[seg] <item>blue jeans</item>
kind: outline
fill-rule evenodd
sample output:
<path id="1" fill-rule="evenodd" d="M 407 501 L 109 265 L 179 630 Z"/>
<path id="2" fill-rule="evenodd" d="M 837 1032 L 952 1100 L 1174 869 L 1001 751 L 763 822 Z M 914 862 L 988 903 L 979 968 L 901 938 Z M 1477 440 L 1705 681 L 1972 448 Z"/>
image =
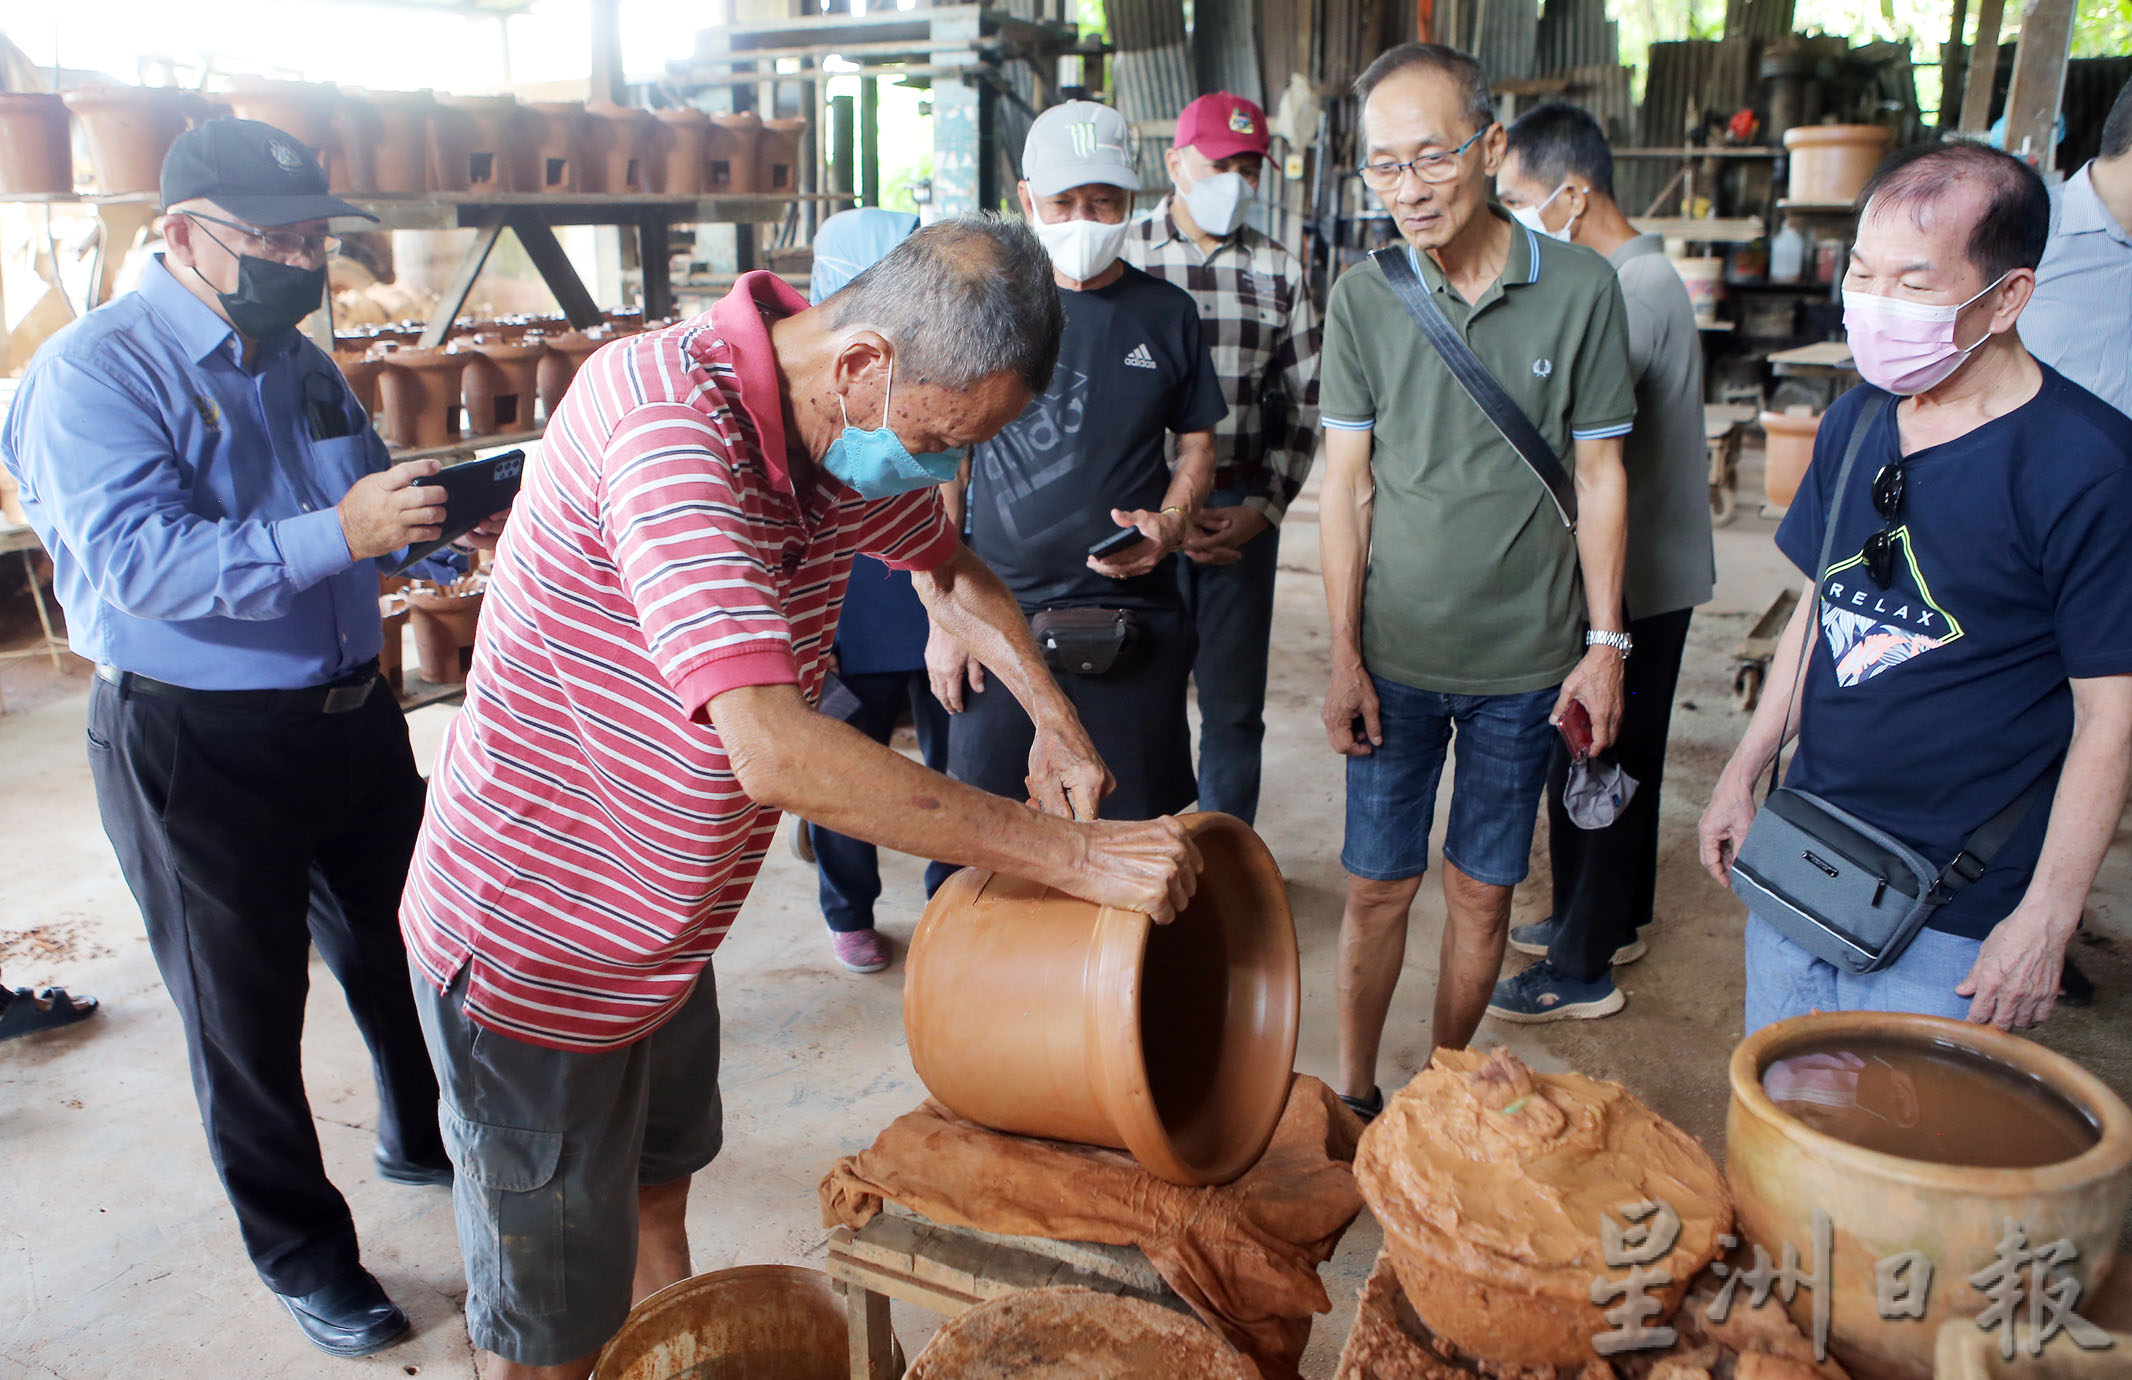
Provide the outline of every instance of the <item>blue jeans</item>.
<path id="1" fill-rule="evenodd" d="M 932 693 L 925 671 L 904 673 L 860 674 L 838 678 L 844 694 L 832 688 L 824 692 L 822 709 L 880 743 L 890 742 L 898 715 L 906 702 L 911 707 L 922 760 L 932 770 L 945 772 L 948 740 L 947 713 Z M 820 905 L 830 930 L 841 933 L 873 928 L 874 905 L 882 890 L 876 845 L 808 824 L 818 864 Z M 946 864 L 931 861 L 924 876 L 927 897 L 956 869 Z"/>
<path id="2" fill-rule="evenodd" d="M 1186 558 L 1178 562 L 1182 600 L 1196 623 L 1198 649 L 1192 669 L 1201 721 L 1197 763 L 1197 808 L 1230 814 L 1254 824 L 1260 791 L 1264 713 L 1280 530 L 1274 525 L 1242 546 L 1238 563 L 1209 566 Z M 1237 506 L 1247 494 L 1241 487 L 1222 490 L 1210 496 L 1205 507 Z"/>
<path id="3" fill-rule="evenodd" d="M 1983 941 L 1931 929 L 1922 929 L 1893 965 L 1878 972 L 1858 976 L 1840 969 L 1790 940 L 1758 916 L 1749 915 L 1745 936 L 1745 1031 L 1749 1034 L 1778 1021 L 1813 1011 L 1863 1010 L 1918 1013 L 1966 1020 L 1972 1000 L 1955 994 L 1955 989 L 1968 977 Z"/>
<path id="4" fill-rule="evenodd" d="M 1435 801 L 1445 759 L 1455 730 L 1457 761 L 1444 857 L 1470 878 L 1485 885 L 1512 887 L 1525 878 L 1555 730 L 1548 722 L 1559 688 L 1504 695 L 1455 695 L 1418 689 L 1373 675 L 1384 740 L 1369 756 L 1348 758 L 1343 867 L 1357 878 L 1388 881 L 1418 877 L 1426 871 Z"/>

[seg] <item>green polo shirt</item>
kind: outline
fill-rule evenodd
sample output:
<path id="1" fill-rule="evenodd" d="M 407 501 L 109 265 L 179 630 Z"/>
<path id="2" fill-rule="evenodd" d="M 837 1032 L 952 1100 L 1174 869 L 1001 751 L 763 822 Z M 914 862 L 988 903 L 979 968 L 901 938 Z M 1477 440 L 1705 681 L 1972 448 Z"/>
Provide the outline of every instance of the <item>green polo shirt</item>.
<path id="1" fill-rule="evenodd" d="M 1324 427 L 1371 432 L 1374 497 L 1369 563 L 1363 593 L 1363 655 L 1372 673 L 1417 688 L 1457 694 L 1521 694 L 1558 684 L 1582 657 L 1585 610 L 1574 537 L 1562 524 L 1543 484 L 1462 389 L 1371 260 L 1344 273 L 1331 291 L 1326 322 L 1320 400 Z M 1542 237 L 1512 222 L 1512 246 L 1501 278 L 1469 307 L 1427 256 L 1415 256 L 1419 271 L 1449 320 L 1569 468 L 1574 468 L 1573 440 L 1625 436 L 1636 417 L 1624 305 L 1616 274 L 1607 261 L 1586 249 Z"/>

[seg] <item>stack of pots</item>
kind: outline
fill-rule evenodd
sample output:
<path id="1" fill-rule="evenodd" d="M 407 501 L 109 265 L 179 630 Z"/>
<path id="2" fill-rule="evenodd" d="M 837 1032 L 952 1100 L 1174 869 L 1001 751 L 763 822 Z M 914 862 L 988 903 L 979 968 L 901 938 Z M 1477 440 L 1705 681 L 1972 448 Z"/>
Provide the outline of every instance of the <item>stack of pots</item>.
<path id="1" fill-rule="evenodd" d="M 227 98 L 234 116 L 271 125 L 331 159 L 331 152 L 338 141 L 334 122 L 341 99 L 336 88 L 328 84 L 277 81 L 253 78 L 235 83 Z"/>
<path id="2" fill-rule="evenodd" d="M 799 191 L 800 145 L 808 124 L 807 120 L 774 118 L 763 122 L 757 151 L 754 192 L 774 194 L 790 194 Z"/>
<path id="3" fill-rule="evenodd" d="M 762 135 L 762 121 L 753 111 L 734 114 L 713 114 L 706 132 L 705 168 L 705 191 L 715 194 L 747 194 L 755 191 L 757 147 Z"/>
<path id="4" fill-rule="evenodd" d="M 437 182 L 436 190 L 503 194 L 533 189 L 521 186 L 521 173 L 537 154 L 540 139 L 516 99 L 510 96 L 444 96 L 439 100 L 440 110 L 432 120 L 432 173 Z"/>
<path id="5" fill-rule="evenodd" d="M 431 118 L 437 104 L 429 91 L 410 92 L 371 92 L 350 99 L 359 101 L 377 122 L 372 163 L 373 190 L 390 195 L 419 195 L 430 190 L 429 160 Z"/>
<path id="6" fill-rule="evenodd" d="M 525 182 L 524 190 L 560 194 L 575 193 L 583 189 L 583 175 L 589 140 L 590 117 L 582 101 L 533 103 L 529 109 L 539 122 L 540 135 L 535 148 L 531 175 Z"/>
<path id="7" fill-rule="evenodd" d="M 16 92 L 0 94 L 0 195 L 68 195 L 73 189 L 71 138 L 66 105 L 59 96 L 46 93 Z"/>
<path id="8" fill-rule="evenodd" d="M 590 117 L 590 149 L 584 170 L 583 191 L 618 195 L 645 192 L 648 188 L 647 170 L 652 144 L 651 129 L 655 122 L 650 110 L 607 102 L 592 102 L 586 107 Z"/>
<path id="9" fill-rule="evenodd" d="M 710 118 L 698 108 L 685 106 L 655 111 L 654 144 L 655 156 L 649 161 L 654 191 L 676 195 L 699 195 L 706 191 L 706 163 L 710 124 Z"/>
<path id="10" fill-rule="evenodd" d="M 64 92 L 64 103 L 82 123 L 98 191 L 108 195 L 158 191 L 163 159 L 177 136 L 190 126 L 224 110 L 189 93 L 170 87 L 83 87 Z"/>

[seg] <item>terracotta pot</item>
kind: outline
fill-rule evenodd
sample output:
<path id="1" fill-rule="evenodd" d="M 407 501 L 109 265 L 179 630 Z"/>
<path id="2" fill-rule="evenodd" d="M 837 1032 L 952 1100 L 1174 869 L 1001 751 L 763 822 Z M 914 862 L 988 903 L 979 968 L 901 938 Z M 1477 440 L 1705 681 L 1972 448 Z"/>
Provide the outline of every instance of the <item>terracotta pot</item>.
<path id="1" fill-rule="evenodd" d="M 770 119 L 763 121 L 757 152 L 754 192 L 770 194 L 791 194 L 798 192 L 802 136 L 810 125 L 806 119 Z"/>
<path id="2" fill-rule="evenodd" d="M 532 430 L 535 426 L 539 399 L 537 372 L 546 347 L 543 338 L 536 336 L 514 341 L 498 336 L 477 335 L 471 343 L 471 353 L 462 383 L 469 435 L 481 435 Z"/>
<path id="3" fill-rule="evenodd" d="M 644 312 L 642 308 L 625 306 L 609 310 L 604 313 L 606 323 L 616 336 L 624 336 L 639 333 L 645 328 Z"/>
<path id="4" fill-rule="evenodd" d="M 325 156 L 335 143 L 333 119 L 340 97 L 332 85 L 251 78 L 238 80 L 226 97 L 235 117 L 265 123 L 283 131 Z"/>
<path id="5" fill-rule="evenodd" d="M 662 109 L 656 112 L 652 138 L 656 156 L 650 162 L 654 191 L 673 195 L 699 195 L 705 190 L 705 163 L 710 119 L 704 112 L 693 107 Z"/>
<path id="6" fill-rule="evenodd" d="M 174 87 L 84 87 L 64 92 L 63 101 L 82 123 L 94 173 L 96 192 L 111 195 L 159 190 L 162 162 L 172 142 L 185 130 L 198 105 Z"/>
<path id="7" fill-rule="evenodd" d="M 368 344 L 352 349 L 335 349 L 333 358 L 365 412 L 374 416 L 377 412 L 378 377 L 384 366 L 383 361 L 372 354 Z"/>
<path id="8" fill-rule="evenodd" d="M 543 415 L 553 417 L 575 374 L 592 352 L 617 337 L 608 327 L 596 327 L 584 332 L 571 331 L 545 338 L 546 352 L 540 360 L 537 372 L 538 387 Z"/>
<path id="9" fill-rule="evenodd" d="M 434 684 L 459 684 L 465 680 L 470 668 L 484 594 L 479 587 L 464 593 L 441 591 L 429 586 L 415 586 L 407 594 L 422 679 Z"/>
<path id="10" fill-rule="evenodd" d="M 1787 198 L 1795 202 L 1818 204 L 1846 204 L 1853 203 L 1885 153 L 1891 138 L 1889 129 L 1878 125 L 1820 125 L 1793 127 L 1785 132 L 1784 143 L 1789 155 Z"/>
<path id="11" fill-rule="evenodd" d="M 1830 1308 L 1830 1349 L 1857 1380 L 1923 1380 L 1932 1374 L 1935 1333 L 1949 1319 L 1972 1317 L 1989 1302 L 1967 1279 L 1991 1264 L 2008 1219 L 2021 1225 L 2032 1249 L 2065 1237 L 2078 1253 L 2052 1277 L 2077 1280 L 2088 1296 L 2116 1257 L 2118 1231 L 2132 1196 L 2132 1110 L 2095 1076 L 2060 1054 L 1994 1028 L 1929 1016 L 1880 1012 L 1835 1012 L 1796 1017 L 1760 1030 L 1736 1047 L 1730 1063 L 1731 1101 L 1726 1122 L 1727 1167 L 1742 1236 L 1782 1261 L 1784 1242 L 1796 1246 L 1807 1270 L 1814 1269 L 1811 1212 L 1826 1212 L 1833 1229 L 1832 1277 L 1826 1292 L 1801 1288 L 1789 1308 L 1801 1328 L 1809 1328 L 1813 1307 Z M 1978 1055 L 2077 1108 L 2100 1133 L 2095 1145 L 2063 1163 L 2028 1169 L 1982 1168 L 1923 1162 L 1869 1150 L 1812 1129 L 1779 1108 L 1762 1086 L 1763 1074 L 1778 1058 L 1833 1037 L 1892 1039 Z M 1883 1319 L 1876 1304 L 1875 1271 L 1878 1261 L 1917 1250 L 1934 1265 L 1925 1318 Z"/>
<path id="12" fill-rule="evenodd" d="M 783 1265 L 754 1265 L 703 1274 L 666 1287 L 636 1305 L 598 1357 L 591 1380 L 849 1380 L 850 1371 L 847 1309 L 827 1275 L 815 1270 Z"/>
<path id="13" fill-rule="evenodd" d="M 1153 926 L 1145 916 L 1085 902 L 1031 882 L 968 868 L 947 880 L 930 903 L 911 943 L 905 989 L 905 1024 L 913 1066 L 932 1094 L 959 1115 L 999 1131 L 1127 1149 L 1152 1175 L 1188 1186 L 1230 1182 L 1257 1162 L 1285 1105 L 1293 1067 L 1299 1001 L 1296 941 L 1283 881 L 1269 852 L 1249 827 L 1231 816 L 1201 812 L 1185 819 L 1207 861 L 1199 891 L 1186 911 L 1168 926 Z"/>
<path id="14" fill-rule="evenodd" d="M 464 192 L 470 190 L 470 162 L 478 135 L 478 124 L 470 112 L 444 101 L 432 104 L 428 117 L 428 156 L 427 187 L 430 192 L 447 193 Z"/>
<path id="15" fill-rule="evenodd" d="M 403 597 L 383 596 L 380 601 L 383 638 L 379 659 L 380 671 L 397 697 L 405 695 L 405 635 L 410 622 L 411 615 Z"/>
<path id="16" fill-rule="evenodd" d="M 66 195 L 74 190 L 70 126 L 67 108 L 59 96 L 46 93 L 0 93 L 0 195 Z"/>
<path id="17" fill-rule="evenodd" d="M 1188 1314 L 1135 1298 L 1070 1287 L 1023 1290 L 978 1305 L 942 1324 L 907 1372 L 907 1380 L 1182 1380 L 1253 1380 L 1260 1372 L 1211 1329 Z"/>
<path id="18" fill-rule="evenodd" d="M 348 92 L 342 92 L 335 103 L 333 113 L 333 143 L 327 162 L 330 189 L 339 194 L 367 195 L 378 191 L 378 154 L 384 131 L 384 120 L 370 99 Z"/>
<path id="19" fill-rule="evenodd" d="M 641 193 L 648 188 L 646 171 L 651 147 L 651 129 L 656 121 L 649 110 L 606 102 L 588 102 L 590 155 L 584 168 L 583 191 L 610 194 Z"/>
<path id="20" fill-rule="evenodd" d="M 394 195 L 419 195 L 430 190 L 430 125 L 436 104 L 428 91 L 411 92 L 368 92 L 365 97 L 379 124 L 375 155 L 374 187 L 377 192 Z"/>
<path id="21" fill-rule="evenodd" d="M 574 193 L 582 190 L 582 172 L 586 154 L 589 117 L 582 101 L 533 103 L 528 109 L 539 118 L 540 140 L 535 150 L 531 174 L 524 183 L 525 190 L 555 193 Z"/>
<path id="22" fill-rule="evenodd" d="M 1786 509 L 1793 499 L 1811 461 L 1815 438 L 1821 419 L 1819 414 L 1803 416 L 1765 411 L 1758 416 L 1765 435 L 1765 462 L 1764 483 L 1765 497 L 1769 506 Z"/>
<path id="23" fill-rule="evenodd" d="M 756 168 L 757 146 L 762 136 L 762 121 L 753 111 L 734 114 L 713 114 L 706 132 L 705 191 L 717 194 L 748 194 L 756 190 Z"/>
<path id="24" fill-rule="evenodd" d="M 521 173 L 537 155 L 538 137 L 516 99 L 509 96 L 440 96 L 439 105 L 465 114 L 473 123 L 463 150 L 463 171 L 458 167 L 443 167 L 446 178 L 459 184 L 446 190 L 505 193 L 536 189 L 520 185 Z M 437 145 L 440 168 L 454 149 Z"/>
<path id="25" fill-rule="evenodd" d="M 448 345 L 438 348 L 402 347 L 380 355 L 379 404 L 386 425 L 380 429 L 389 441 L 404 446 L 424 448 L 443 445 L 460 438 L 460 380 L 469 356 Z"/>

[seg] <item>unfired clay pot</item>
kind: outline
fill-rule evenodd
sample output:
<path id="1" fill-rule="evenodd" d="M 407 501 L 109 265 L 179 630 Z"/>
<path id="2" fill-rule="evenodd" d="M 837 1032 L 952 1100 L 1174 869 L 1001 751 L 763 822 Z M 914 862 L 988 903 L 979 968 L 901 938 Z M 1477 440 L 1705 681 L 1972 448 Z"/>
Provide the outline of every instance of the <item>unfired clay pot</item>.
<path id="1" fill-rule="evenodd" d="M 407 595 L 422 679 L 434 684 L 460 684 L 466 679 L 470 666 L 484 594 L 483 583 L 471 577 L 448 590 L 424 583 L 411 587 Z"/>
<path id="2" fill-rule="evenodd" d="M 1788 153 L 1787 199 L 1795 202 L 1839 205 L 1853 202 L 1882 158 L 1891 138 L 1890 130 L 1880 125 L 1818 125 L 1794 127 L 1786 131 L 1783 141 Z"/>
<path id="3" fill-rule="evenodd" d="M 330 189 L 339 194 L 367 195 L 378 191 L 377 158 L 384 131 L 384 119 L 370 100 L 345 90 L 339 94 L 333 109 L 333 143 L 327 158 Z"/>
<path id="4" fill-rule="evenodd" d="M 1801 1288 L 1790 1307 L 1794 1320 L 1807 1329 L 1816 1303 L 1830 1306 L 1830 1350 L 1857 1380 L 1923 1380 L 1932 1375 L 1935 1333 L 1950 1319 L 1972 1317 L 1990 1302 L 1968 1279 L 1991 1264 L 2008 1219 L 2022 1226 L 2030 1249 L 2068 1238 L 2078 1255 L 2052 1278 L 2077 1280 L 2087 1296 L 2110 1269 L 2132 1190 L 2132 1110 L 2099 1079 L 2063 1055 L 1995 1028 L 1923 1015 L 1860 1011 L 1810 1014 L 1767 1026 L 1738 1045 L 1731 1059 L 1725 1162 L 1742 1236 L 1780 1260 L 1789 1241 L 1812 1269 L 1812 1211 L 1826 1212 L 1833 1227 L 1832 1281 L 1825 1295 Z M 1762 1086 L 1765 1071 L 1789 1052 L 1839 1036 L 1947 1045 L 1985 1058 L 2078 1108 L 2100 1133 L 2095 1145 L 2064 1163 L 2029 1169 L 1981 1168 L 1923 1162 L 1869 1150 L 1810 1128 L 1781 1109 Z M 1924 1319 L 1883 1319 L 1877 1305 L 1875 1265 L 1907 1251 L 1921 1252 L 1935 1267 Z"/>
<path id="5" fill-rule="evenodd" d="M 618 337 L 609 327 L 600 326 L 583 332 L 571 331 L 545 338 L 546 352 L 539 362 L 537 377 L 543 415 L 553 417 L 575 374 L 592 352 Z"/>
<path id="6" fill-rule="evenodd" d="M 1145 915 L 1084 902 L 1035 883 L 974 869 L 957 872 L 936 892 L 911 942 L 905 991 L 905 1025 L 913 1064 L 932 1095 L 959 1115 L 998 1131 L 1128 1150 L 1150 1174 L 1187 1186 L 1230 1182 L 1251 1167 L 1264 1151 L 1288 1098 L 1300 1001 L 1296 941 L 1284 885 L 1271 854 L 1248 826 L 1228 815 L 1201 812 L 1185 819 L 1207 863 L 1193 901 L 1170 925 L 1154 926 Z"/>
<path id="7" fill-rule="evenodd" d="M 430 190 L 430 123 L 436 104 L 428 91 L 410 92 L 367 92 L 365 98 L 378 121 L 374 173 L 374 191 L 392 195 L 419 195 Z"/>
<path id="8" fill-rule="evenodd" d="M 532 103 L 527 109 L 539 120 L 540 136 L 530 175 L 524 183 L 524 190 L 554 193 L 574 193 L 582 190 L 582 170 L 586 154 L 588 115 L 582 101 Z"/>
<path id="9" fill-rule="evenodd" d="M 469 356 L 451 346 L 426 349 L 417 346 L 398 348 L 379 356 L 383 366 L 379 379 L 379 413 L 386 423 L 380 430 L 388 440 L 403 446 L 422 448 L 440 446 L 459 438 L 460 379 Z"/>
<path id="10" fill-rule="evenodd" d="M 74 187 L 68 108 L 59 96 L 47 93 L 17 92 L 0 94 L 0 195 L 70 194 Z"/>
<path id="11" fill-rule="evenodd" d="M 758 144 L 754 192 L 771 194 L 790 194 L 799 191 L 799 167 L 802 137 L 809 126 L 807 120 L 774 118 L 763 121 L 761 138 Z"/>
<path id="12" fill-rule="evenodd" d="M 762 121 L 753 111 L 734 114 L 713 114 L 706 134 L 705 191 L 716 194 L 746 194 L 755 191 L 757 147 L 762 135 Z"/>
<path id="13" fill-rule="evenodd" d="M 444 193 L 467 192 L 471 186 L 471 159 L 479 133 L 478 123 L 470 112 L 450 102 L 448 98 L 434 102 L 428 113 L 428 162 L 427 183 L 429 191 Z"/>
<path id="14" fill-rule="evenodd" d="M 1821 419 L 1820 414 L 1802 416 L 1766 411 L 1758 416 L 1765 435 L 1765 460 L 1764 481 L 1765 497 L 1769 506 L 1786 509 L 1794 498 L 1812 458 L 1815 439 Z"/>
<path id="15" fill-rule="evenodd" d="M 591 154 L 586 163 L 583 191 L 611 194 L 641 193 L 648 188 L 647 168 L 651 149 L 651 129 L 656 121 L 649 110 L 607 102 L 592 102 L 588 104 Z"/>
<path id="16" fill-rule="evenodd" d="M 828 1276 L 817 1270 L 781 1265 L 753 1265 L 699 1275 L 664 1288 L 636 1305 L 596 1360 L 591 1380 L 849 1380 L 850 1371 L 847 1309 Z"/>
<path id="17" fill-rule="evenodd" d="M 653 191 L 677 195 L 697 195 L 705 191 L 705 161 L 710 121 L 704 112 L 693 107 L 665 108 L 656 112 L 653 133 L 654 156 L 649 165 L 653 176 Z"/>
<path id="18" fill-rule="evenodd" d="M 1192 1316 L 1143 1300 L 1074 1287 L 1019 1290 L 971 1308 L 942 1325 L 908 1370 L 906 1380 L 1252 1380 L 1260 1373 L 1217 1334 Z"/>
<path id="19" fill-rule="evenodd" d="M 164 87 L 84 87 L 64 92 L 63 101 L 83 124 L 98 193 L 111 195 L 159 190 L 162 162 L 172 142 L 185 130 L 198 105 L 186 92 Z"/>
<path id="20" fill-rule="evenodd" d="M 535 427 L 539 397 L 536 373 L 545 351 L 544 339 L 536 335 L 514 340 L 482 333 L 471 340 L 471 353 L 462 381 L 468 433 L 475 436 L 531 430 Z"/>
<path id="21" fill-rule="evenodd" d="M 335 143 L 333 119 L 340 95 L 332 85 L 251 78 L 237 81 L 226 97 L 235 117 L 270 124 L 323 154 Z"/>
<path id="22" fill-rule="evenodd" d="M 465 114 L 473 123 L 463 151 L 464 169 L 446 168 L 447 179 L 457 181 L 463 176 L 463 185 L 449 189 L 504 193 L 536 189 L 520 186 L 521 171 L 529 164 L 538 145 L 538 135 L 524 118 L 524 111 L 513 96 L 443 96 L 439 105 Z M 453 149 L 437 145 L 440 163 Z"/>

